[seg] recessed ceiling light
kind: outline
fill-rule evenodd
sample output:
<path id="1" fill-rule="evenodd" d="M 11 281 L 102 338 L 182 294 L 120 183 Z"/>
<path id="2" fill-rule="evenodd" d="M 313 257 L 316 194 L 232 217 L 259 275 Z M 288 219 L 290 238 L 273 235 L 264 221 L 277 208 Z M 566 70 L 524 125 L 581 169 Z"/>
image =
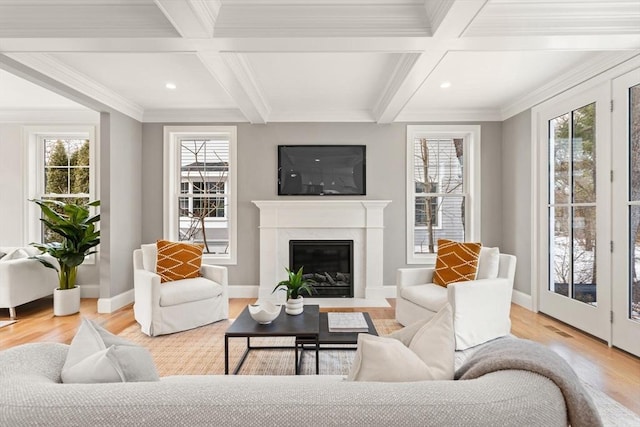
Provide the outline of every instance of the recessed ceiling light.
<path id="1" fill-rule="evenodd" d="M 450 87 L 451 85 L 452 84 L 448 81 L 445 81 L 440 84 L 441 89 L 442 88 L 445 89 Z"/>
<path id="2" fill-rule="evenodd" d="M 168 89 L 169 89 L 173 90 L 177 88 L 177 87 L 174 83 L 168 82 L 170 83 L 166 83 L 165 87 Z"/>

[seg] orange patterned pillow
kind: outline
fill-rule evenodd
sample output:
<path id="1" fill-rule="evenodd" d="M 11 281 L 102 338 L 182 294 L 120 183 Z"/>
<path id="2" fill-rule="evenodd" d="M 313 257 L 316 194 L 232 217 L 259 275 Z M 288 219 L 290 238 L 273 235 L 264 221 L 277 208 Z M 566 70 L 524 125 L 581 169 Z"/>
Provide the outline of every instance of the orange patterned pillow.
<path id="1" fill-rule="evenodd" d="M 475 280 L 477 272 L 479 255 L 482 245 L 481 243 L 466 243 L 457 242 L 445 239 L 439 239 L 436 263 L 433 279 L 434 283 L 444 287 L 451 283 L 473 280 Z"/>
<path id="2" fill-rule="evenodd" d="M 200 270 L 202 259 L 203 248 L 199 245 L 182 242 L 174 242 L 163 240 L 157 240 L 157 263 L 156 272 L 161 278 L 161 283 L 183 279 L 200 277 Z"/>

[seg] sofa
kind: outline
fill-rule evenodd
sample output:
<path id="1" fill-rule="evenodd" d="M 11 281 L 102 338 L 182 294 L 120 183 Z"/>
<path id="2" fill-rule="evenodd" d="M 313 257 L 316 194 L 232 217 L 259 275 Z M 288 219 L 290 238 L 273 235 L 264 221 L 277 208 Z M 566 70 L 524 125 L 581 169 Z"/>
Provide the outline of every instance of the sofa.
<path id="1" fill-rule="evenodd" d="M 162 283 L 160 276 L 156 273 L 157 255 L 158 254 L 156 244 L 143 244 L 140 249 L 134 250 L 133 255 L 134 277 L 134 315 L 136 320 L 141 326 L 141 331 L 150 336 L 155 336 L 179 332 L 208 324 L 228 318 L 229 307 L 228 288 L 228 272 L 225 266 L 202 264 L 200 268 L 201 277 Z"/>
<path id="2" fill-rule="evenodd" d="M 468 380 L 403 382 L 393 383 L 346 381 L 343 376 L 168 376 L 154 382 L 140 382 L 97 384 L 61 384 L 61 373 L 69 346 L 57 343 L 30 343 L 0 352 L 0 425 L 22 426 L 39 425 L 55 426 L 170 425 L 268 426 L 333 425 L 372 426 L 450 426 L 454 425 L 483 426 L 528 426 L 532 425 L 559 426 L 567 424 L 567 411 L 561 391 L 555 383 L 543 376 L 523 370 L 502 370 Z"/>
<path id="3" fill-rule="evenodd" d="M 0 258 L 0 308 L 8 308 L 10 317 L 15 319 L 17 306 L 48 296 L 52 295 L 54 289 L 58 287 L 58 278 L 56 270 L 43 266 L 38 260 L 28 258 L 34 255 L 40 255 L 40 251 L 32 247 L 0 247 L 0 251 L 5 255 Z M 54 265 L 58 265 L 57 261 L 49 255 L 41 255 Z"/>
<path id="4" fill-rule="evenodd" d="M 452 283 L 445 287 L 433 283 L 434 268 L 427 267 L 398 269 L 396 277 L 397 292 L 396 305 L 396 320 L 401 324 L 406 326 L 422 319 L 428 319 L 435 315 L 447 302 L 454 308 L 454 325 L 456 340 L 456 350 L 463 350 L 509 334 L 511 329 L 510 310 L 516 263 L 516 256 L 495 252 L 494 274 L 483 272 L 491 270 L 482 265 L 491 262 L 483 259 L 483 252 L 489 248 L 482 248 L 476 280 Z"/>

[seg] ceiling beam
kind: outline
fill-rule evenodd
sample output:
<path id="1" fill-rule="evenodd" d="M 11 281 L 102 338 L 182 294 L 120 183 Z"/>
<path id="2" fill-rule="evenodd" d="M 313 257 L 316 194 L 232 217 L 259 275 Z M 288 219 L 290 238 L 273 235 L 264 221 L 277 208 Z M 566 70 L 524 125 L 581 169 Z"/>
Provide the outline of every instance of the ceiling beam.
<path id="1" fill-rule="evenodd" d="M 244 55 L 236 53 L 198 52 L 198 56 L 205 66 L 234 101 L 240 110 L 251 124 L 262 124 L 267 122 L 270 111 L 269 107 L 259 88 L 252 71 Z"/>
<path id="2" fill-rule="evenodd" d="M 142 122 L 144 109 L 139 105 L 100 84 L 65 64 L 46 54 L 27 53 L 9 54 L 2 56 L 21 64 L 25 67 L 45 76 L 49 79 L 59 83 L 99 103 L 87 104 L 87 98 L 83 97 L 80 103 L 98 111 L 103 111 L 101 104 L 121 112 L 137 120 Z M 59 93 L 55 86 L 46 85 L 55 92 Z M 61 93 L 71 99 L 76 100 L 67 94 Z M 30 74 L 26 72 L 20 74 Z"/>
<path id="3" fill-rule="evenodd" d="M 180 34 L 183 38 L 209 38 L 213 36 L 216 21 L 220 8 L 220 0 L 154 0 L 157 6 Z"/>
<path id="4" fill-rule="evenodd" d="M 541 50 L 556 51 L 578 51 L 631 50 L 640 49 L 640 34 L 611 34 L 609 35 L 581 35 L 470 37 L 440 39 L 428 37 L 349 37 L 327 38 L 315 37 L 294 39 L 290 38 L 116 38 L 0 38 L 0 52 L 7 53 L 45 52 L 52 53 L 81 53 L 85 52 L 100 53 L 193 53 L 199 51 L 220 52 L 257 53 L 280 52 L 284 53 L 309 52 L 315 53 L 328 52 L 409 53 L 418 53 L 433 50 L 478 51 L 537 51 Z"/>
<path id="5" fill-rule="evenodd" d="M 432 41 L 434 45 L 432 50 L 426 52 L 404 73 L 404 79 L 399 73 L 394 73 L 392 80 L 387 86 L 374 112 L 377 122 L 382 124 L 393 122 L 410 100 L 447 54 L 447 40 L 459 37 L 487 1 L 470 2 L 461 0 L 447 3 L 449 7 L 439 20 L 439 24 L 435 31 Z M 397 70 L 404 67 L 400 66 Z"/>

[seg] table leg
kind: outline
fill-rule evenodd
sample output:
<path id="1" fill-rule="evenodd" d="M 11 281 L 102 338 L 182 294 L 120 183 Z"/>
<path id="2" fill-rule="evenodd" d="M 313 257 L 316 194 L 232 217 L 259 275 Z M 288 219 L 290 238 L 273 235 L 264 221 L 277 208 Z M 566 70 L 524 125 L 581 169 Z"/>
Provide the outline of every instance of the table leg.
<path id="1" fill-rule="evenodd" d="M 319 375 L 319 349 L 320 351 L 319 344 L 319 335 L 316 335 L 315 349 L 316 357 L 316 375 Z"/>
<path id="2" fill-rule="evenodd" d="M 228 375 L 229 371 L 229 341 L 228 343 L 229 338 L 225 333 L 225 375 Z"/>
<path id="3" fill-rule="evenodd" d="M 298 344 L 296 341 L 294 344 L 295 350 L 294 348 L 295 358 L 295 375 L 299 375 L 299 359 Z M 302 354 L 300 354 L 300 359 L 302 356 Z"/>

